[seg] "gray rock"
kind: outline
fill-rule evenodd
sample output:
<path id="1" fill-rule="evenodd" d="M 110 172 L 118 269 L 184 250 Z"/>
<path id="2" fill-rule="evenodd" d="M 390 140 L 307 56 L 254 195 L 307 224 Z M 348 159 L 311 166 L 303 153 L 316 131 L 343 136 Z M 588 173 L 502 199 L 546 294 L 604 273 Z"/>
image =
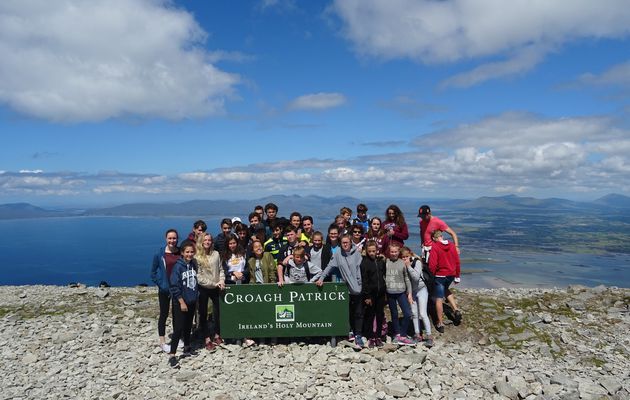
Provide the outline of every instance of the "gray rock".
<path id="1" fill-rule="evenodd" d="M 102 299 L 108 297 L 109 295 L 109 291 L 103 288 L 99 288 L 94 292 L 95 296 Z"/>
<path id="2" fill-rule="evenodd" d="M 175 375 L 175 380 L 179 382 L 186 382 L 192 380 L 197 376 L 197 372 L 187 371 L 183 371 L 178 373 Z"/>
<path id="3" fill-rule="evenodd" d="M 616 379 L 611 377 L 604 377 L 599 379 L 599 383 L 606 389 L 608 393 L 612 395 L 619 391 L 622 387 L 621 383 Z"/>
<path id="4" fill-rule="evenodd" d="M 401 380 L 397 380 L 390 383 L 385 386 L 385 390 L 386 394 L 398 398 L 405 397 L 409 391 L 409 387 Z"/>
<path id="5" fill-rule="evenodd" d="M 550 379 L 550 383 L 553 384 L 557 384 L 562 386 L 566 388 L 575 388 L 579 385 L 578 384 L 577 382 L 569 378 L 565 375 L 561 374 L 554 374 Z"/>
<path id="6" fill-rule="evenodd" d="M 531 331 L 527 330 L 526 330 L 518 334 L 512 335 L 511 334 L 511 339 L 517 341 L 523 341 L 531 339 L 536 337 L 536 334 Z"/>
<path id="7" fill-rule="evenodd" d="M 341 365 L 339 365 L 336 367 L 337 375 L 341 377 L 348 377 L 350 374 L 351 368 L 349 365 L 345 364 Z"/>
<path id="8" fill-rule="evenodd" d="M 133 318 L 135 315 L 135 311 L 131 309 L 128 309 L 124 311 L 124 316 L 128 318 Z"/>
<path id="9" fill-rule="evenodd" d="M 30 364 L 34 363 L 38 361 L 38 357 L 34 354 L 31 353 L 27 353 L 26 355 L 22 357 L 22 363 L 25 364 Z"/>
<path id="10" fill-rule="evenodd" d="M 510 399 L 514 400 L 518 399 L 519 393 L 517 389 L 503 379 L 501 379 L 495 383 L 495 389 L 497 393 L 501 395 Z"/>

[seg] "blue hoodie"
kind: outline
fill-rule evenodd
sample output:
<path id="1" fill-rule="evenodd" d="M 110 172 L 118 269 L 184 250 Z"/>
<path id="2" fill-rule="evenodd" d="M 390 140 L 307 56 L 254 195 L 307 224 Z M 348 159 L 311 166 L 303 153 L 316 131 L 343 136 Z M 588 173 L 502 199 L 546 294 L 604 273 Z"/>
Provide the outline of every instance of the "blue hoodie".
<path id="1" fill-rule="evenodd" d="M 166 271 L 166 263 L 164 254 L 165 254 L 166 247 L 160 247 L 155 254 L 153 258 L 151 273 L 151 279 L 158 287 L 160 291 L 166 293 L 170 292 L 170 285 L 169 278 Z"/>
<path id="2" fill-rule="evenodd" d="M 189 305 L 196 303 L 199 294 L 197 284 L 197 271 L 198 267 L 196 261 L 193 259 L 188 265 L 183 258 L 179 258 L 173 269 L 170 278 L 170 290 L 173 301 L 177 301 L 181 298 Z"/>

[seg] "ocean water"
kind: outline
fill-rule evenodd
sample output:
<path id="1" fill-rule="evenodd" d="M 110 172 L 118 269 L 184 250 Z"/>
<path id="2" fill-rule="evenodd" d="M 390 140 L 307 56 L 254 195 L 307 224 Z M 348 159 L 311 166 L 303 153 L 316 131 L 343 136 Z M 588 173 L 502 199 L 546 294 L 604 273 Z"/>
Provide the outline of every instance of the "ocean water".
<path id="1" fill-rule="evenodd" d="M 181 241 L 191 230 L 194 219 L 187 217 L 155 218 L 77 217 L 0 221 L 0 258 L 0 285 L 42 284 L 66 285 L 71 282 L 80 282 L 90 285 L 97 285 L 103 280 L 114 286 L 131 286 L 143 283 L 151 284 L 150 273 L 152 258 L 157 249 L 164 244 L 164 232 L 172 227 L 179 231 Z M 565 287 L 570 284 L 581 284 L 595 286 L 600 284 L 630 287 L 630 254 L 585 255 L 566 253 L 544 253 L 503 251 L 494 249 L 468 248 L 465 243 L 465 237 L 460 237 L 462 244 L 462 287 L 501 287 L 508 286 L 531 287 Z M 220 217 L 204 218 L 212 234 L 218 233 Z M 408 243 L 416 243 L 418 239 L 417 225 L 410 225 L 411 236 Z"/>

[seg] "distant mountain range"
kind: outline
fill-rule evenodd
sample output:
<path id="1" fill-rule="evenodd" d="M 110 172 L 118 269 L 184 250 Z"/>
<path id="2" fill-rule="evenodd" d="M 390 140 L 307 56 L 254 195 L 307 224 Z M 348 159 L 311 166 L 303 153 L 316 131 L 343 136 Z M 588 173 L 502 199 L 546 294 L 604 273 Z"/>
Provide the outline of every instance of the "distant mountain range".
<path id="1" fill-rule="evenodd" d="M 272 202 L 279 206 L 281 215 L 286 216 L 293 210 L 312 214 L 314 217 L 336 215 L 343 206 L 355 208 L 358 203 L 364 202 L 373 210 L 379 211 L 373 215 L 379 215 L 392 203 L 397 204 L 406 214 L 415 217 L 420 201 L 411 199 L 368 199 L 362 200 L 348 196 L 324 197 L 313 195 L 304 196 L 294 195 L 276 195 L 253 200 L 197 200 L 175 203 L 134 203 L 105 208 L 62 210 L 54 210 L 41 208 L 28 203 L 0 204 L 0 219 L 15 219 L 75 216 L 226 216 L 235 215 L 246 216 L 258 204 L 263 205 Z M 485 212 L 511 212 L 518 211 L 527 212 L 548 211 L 571 212 L 605 211 L 623 212 L 630 211 L 630 197 L 618 194 L 610 194 L 590 202 L 580 202 L 557 198 L 540 199 L 510 195 L 495 197 L 482 197 L 472 200 L 451 199 L 447 200 L 435 200 L 430 202 L 431 208 L 466 211 Z"/>

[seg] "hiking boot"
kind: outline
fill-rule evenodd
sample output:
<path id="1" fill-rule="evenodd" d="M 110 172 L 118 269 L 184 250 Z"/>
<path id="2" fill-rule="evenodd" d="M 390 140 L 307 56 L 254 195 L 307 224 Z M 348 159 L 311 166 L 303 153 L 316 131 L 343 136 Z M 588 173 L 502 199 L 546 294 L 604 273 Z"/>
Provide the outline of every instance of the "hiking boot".
<path id="1" fill-rule="evenodd" d="M 455 310 L 453 314 L 453 323 L 455 326 L 459 326 L 461 324 L 462 318 L 462 314 L 460 310 Z"/>
<path id="2" fill-rule="evenodd" d="M 439 324 L 435 326 L 436 330 L 441 333 L 444 333 L 444 324 Z"/>
<path id="3" fill-rule="evenodd" d="M 424 345 L 425 347 L 429 348 L 433 347 L 434 343 L 432 338 L 427 338 L 426 340 L 425 338 Z"/>

